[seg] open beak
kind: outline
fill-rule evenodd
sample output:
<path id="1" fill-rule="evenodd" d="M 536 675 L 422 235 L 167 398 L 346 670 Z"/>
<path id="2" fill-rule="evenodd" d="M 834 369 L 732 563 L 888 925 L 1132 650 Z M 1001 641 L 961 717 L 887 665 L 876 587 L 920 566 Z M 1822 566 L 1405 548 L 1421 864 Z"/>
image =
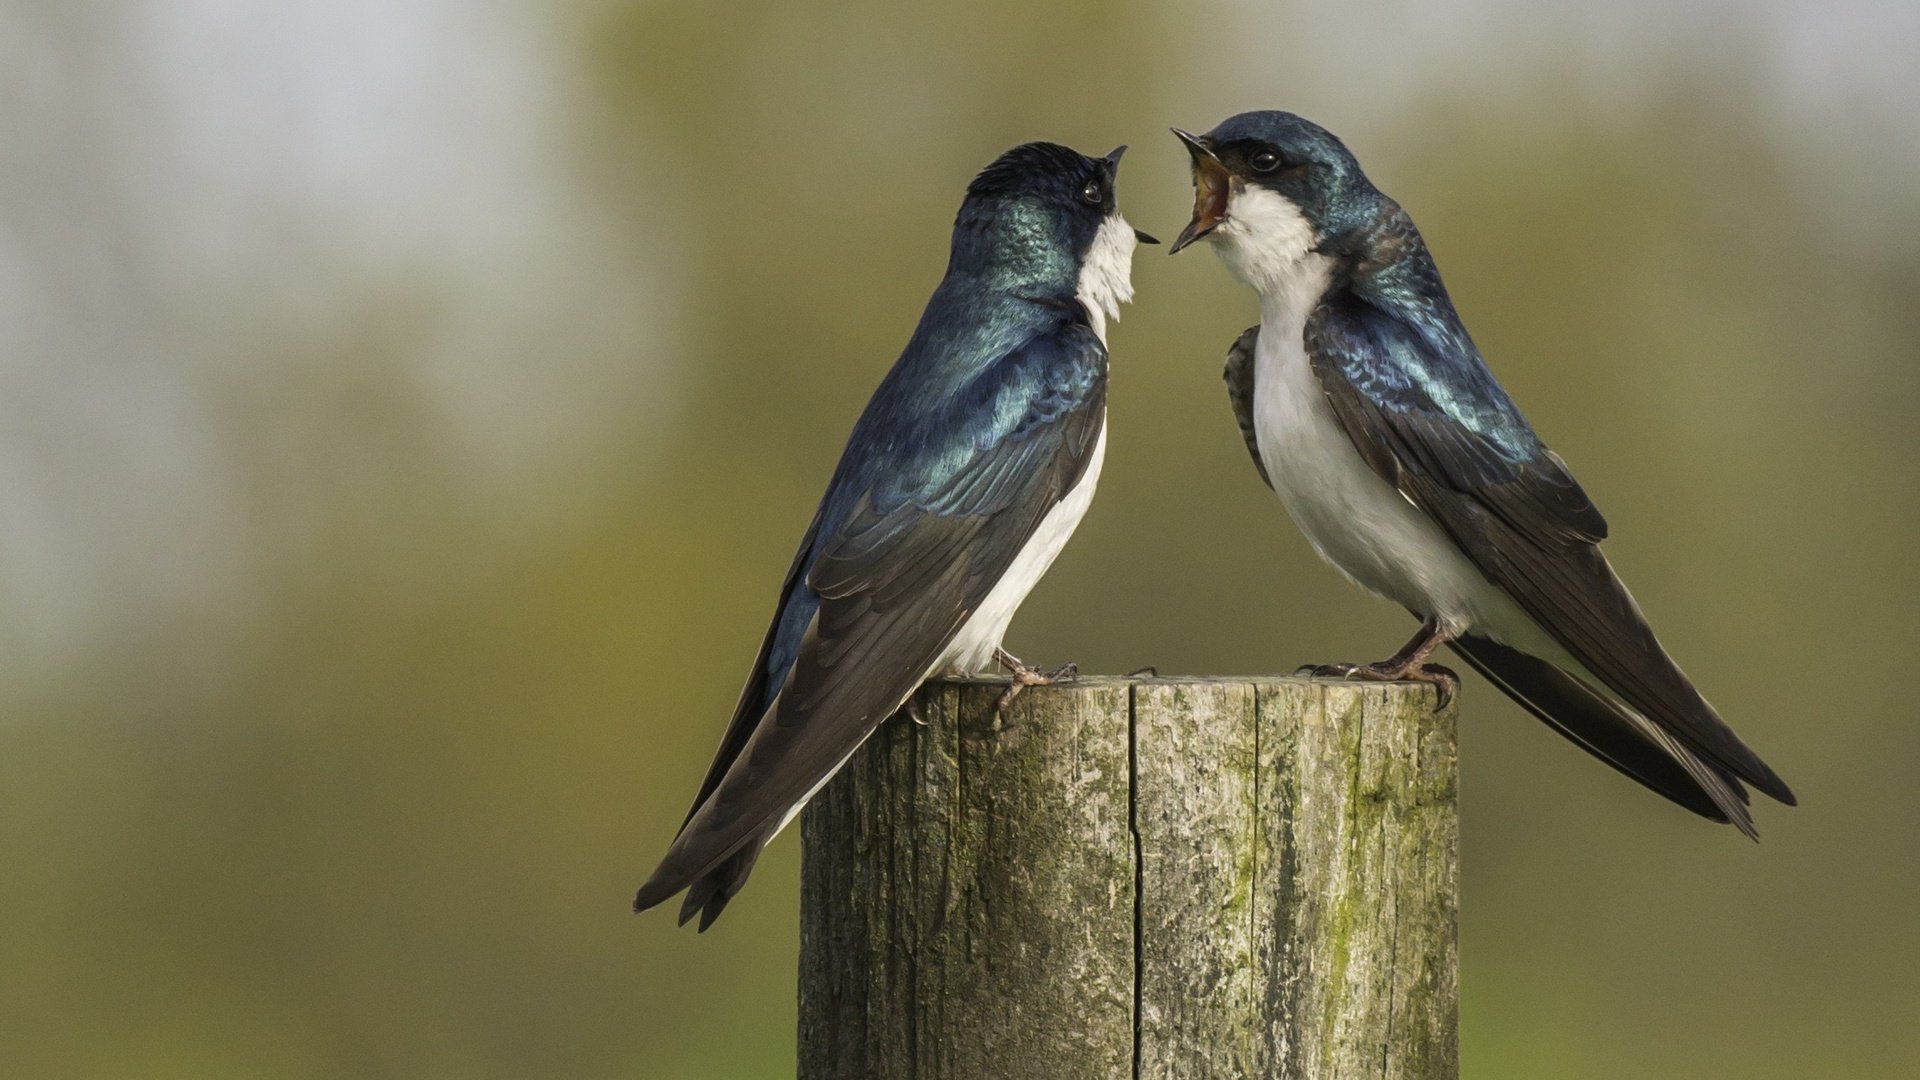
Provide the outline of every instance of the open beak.
<path id="1" fill-rule="evenodd" d="M 1195 205 L 1192 219 L 1170 248 L 1170 254 L 1176 253 L 1210 233 L 1226 219 L 1231 175 L 1214 153 L 1199 137 L 1175 127 L 1173 132 L 1187 148 L 1192 158 Z"/>
<path id="2" fill-rule="evenodd" d="M 1110 178 L 1116 176 L 1119 161 L 1128 147 L 1124 144 L 1115 148 L 1103 159 L 1107 165 Z M 1146 244 L 1160 244 L 1158 239 L 1136 228 L 1134 232 L 1138 242 Z"/>

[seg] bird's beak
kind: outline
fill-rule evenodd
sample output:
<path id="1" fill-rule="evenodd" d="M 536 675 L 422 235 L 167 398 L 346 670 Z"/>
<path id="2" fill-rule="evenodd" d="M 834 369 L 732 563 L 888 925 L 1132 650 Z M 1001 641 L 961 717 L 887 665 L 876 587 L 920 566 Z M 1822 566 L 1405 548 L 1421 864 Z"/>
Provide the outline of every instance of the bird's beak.
<path id="1" fill-rule="evenodd" d="M 1173 132 L 1187 148 L 1191 156 L 1195 191 L 1195 205 L 1192 219 L 1170 248 L 1170 254 L 1176 253 L 1212 232 L 1226 219 L 1231 175 L 1214 153 L 1199 137 L 1175 127 Z"/>
<path id="2" fill-rule="evenodd" d="M 1110 177 L 1116 175 L 1119 161 L 1128 147 L 1124 144 L 1115 148 L 1103 159 L 1107 165 Z M 1159 245 L 1158 239 L 1136 228 L 1134 232 L 1138 243 Z"/>

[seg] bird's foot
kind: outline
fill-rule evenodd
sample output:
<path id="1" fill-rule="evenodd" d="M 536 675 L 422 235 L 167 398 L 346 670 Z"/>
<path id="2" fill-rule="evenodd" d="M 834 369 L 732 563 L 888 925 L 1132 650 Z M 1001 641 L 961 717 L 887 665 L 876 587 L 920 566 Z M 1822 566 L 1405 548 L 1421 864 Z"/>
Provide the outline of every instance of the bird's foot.
<path id="1" fill-rule="evenodd" d="M 910 697 L 903 708 L 911 722 L 917 726 L 926 727 L 928 723 L 921 708 L 917 694 L 914 697 Z"/>
<path id="2" fill-rule="evenodd" d="M 1449 668 L 1434 664 L 1424 664 L 1409 670 L 1403 677 L 1406 680 L 1434 686 L 1437 698 L 1435 708 L 1436 713 L 1445 709 L 1457 693 L 1460 684 L 1458 675 Z"/>
<path id="3" fill-rule="evenodd" d="M 1157 666 L 1151 665 L 1146 665 L 1127 672 L 1124 677 L 1129 678 L 1135 678 L 1143 675 L 1152 678 L 1159 678 Z"/>
<path id="4" fill-rule="evenodd" d="M 1308 665 L 1295 672 L 1316 677 L 1371 681 L 1411 681 L 1435 686 L 1438 699 L 1436 710 L 1444 709 L 1457 691 L 1459 684 L 1458 676 L 1449 669 L 1424 662 L 1432 652 L 1452 637 L 1454 632 L 1444 629 L 1437 619 L 1430 616 L 1423 621 L 1420 631 L 1399 651 L 1387 659 L 1369 664 L 1346 664 Z"/>
<path id="5" fill-rule="evenodd" d="M 1356 681 L 1384 682 L 1407 681 L 1435 686 L 1438 698 L 1435 710 L 1444 709 L 1458 691 L 1459 681 L 1457 674 L 1450 669 L 1439 665 L 1416 663 L 1401 663 L 1390 660 L 1367 664 L 1341 663 L 1303 666 L 1294 674 L 1322 678 L 1334 678 Z"/>
<path id="6" fill-rule="evenodd" d="M 1332 678 L 1359 681 L 1395 681 L 1401 677 L 1399 672 L 1386 666 L 1383 661 L 1370 664 L 1338 663 L 1311 665 L 1304 665 L 1295 671 L 1296 677 L 1301 675 L 1317 678 Z"/>
<path id="7" fill-rule="evenodd" d="M 1029 686 L 1045 686 L 1072 679 L 1077 673 L 1077 664 L 1070 662 L 1052 670 L 1043 670 L 1028 665 L 998 647 L 994 654 L 995 659 L 1012 677 L 1012 683 L 996 702 L 995 710 L 997 714 L 1004 714 L 1021 692 Z"/>

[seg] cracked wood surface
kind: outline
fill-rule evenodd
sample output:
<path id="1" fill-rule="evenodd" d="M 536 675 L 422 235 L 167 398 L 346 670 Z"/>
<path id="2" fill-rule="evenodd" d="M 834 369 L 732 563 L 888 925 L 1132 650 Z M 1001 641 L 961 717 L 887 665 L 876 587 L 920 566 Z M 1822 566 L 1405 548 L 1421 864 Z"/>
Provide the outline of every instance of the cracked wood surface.
<path id="1" fill-rule="evenodd" d="M 1457 1077 L 1457 834 L 1453 711 L 1436 714 L 1427 687 L 1268 678 L 1087 680 L 1025 691 L 1002 722 L 991 711 L 1004 682 L 930 683 L 919 694 L 924 726 L 900 715 L 884 726 L 804 813 L 799 1072 L 802 1080 L 1089 1078 L 1448 1078 Z"/>

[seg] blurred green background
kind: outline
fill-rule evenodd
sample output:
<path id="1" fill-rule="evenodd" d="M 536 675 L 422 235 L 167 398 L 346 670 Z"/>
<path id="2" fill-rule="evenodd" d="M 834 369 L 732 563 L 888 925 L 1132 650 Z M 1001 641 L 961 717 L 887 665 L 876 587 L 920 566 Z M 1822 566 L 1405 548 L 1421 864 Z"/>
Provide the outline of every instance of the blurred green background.
<path id="1" fill-rule="evenodd" d="M 1011 143 L 1047 137 L 1096 153 L 1130 142 L 1121 203 L 1138 226 L 1170 237 L 1187 218 L 1186 157 L 1165 130 L 1283 106 L 1331 126 L 1420 222 L 1490 363 L 1613 520 L 1610 552 L 1673 649 L 1721 709 L 1798 789 L 1802 809 L 1760 808 L 1761 846 L 1661 804 L 1471 681 L 1463 725 L 1465 1074 L 1477 1078 L 1920 1076 L 1920 812 L 1911 793 L 1920 435 L 1910 416 L 1920 384 L 1920 10 L 1909 4 L 1461 3 L 1431 8 L 1313 3 L 921 4 L 195 0 L 85 5 L 4 0 L 0 24 L 0 1074 L 15 1077 L 723 1078 L 791 1075 L 797 843 L 783 836 L 715 930 L 702 937 L 625 904 L 672 834 L 723 725 L 790 555 L 851 423 L 941 274 L 950 219 L 969 175 Z M 1390 652 L 1409 626 L 1317 563 L 1247 462 L 1218 384 L 1221 353 L 1256 310 L 1209 253 L 1139 256 L 1139 302 L 1113 332 L 1112 447 L 1096 508 L 1013 628 L 1016 652 L 1093 671 L 1258 672 Z"/>

